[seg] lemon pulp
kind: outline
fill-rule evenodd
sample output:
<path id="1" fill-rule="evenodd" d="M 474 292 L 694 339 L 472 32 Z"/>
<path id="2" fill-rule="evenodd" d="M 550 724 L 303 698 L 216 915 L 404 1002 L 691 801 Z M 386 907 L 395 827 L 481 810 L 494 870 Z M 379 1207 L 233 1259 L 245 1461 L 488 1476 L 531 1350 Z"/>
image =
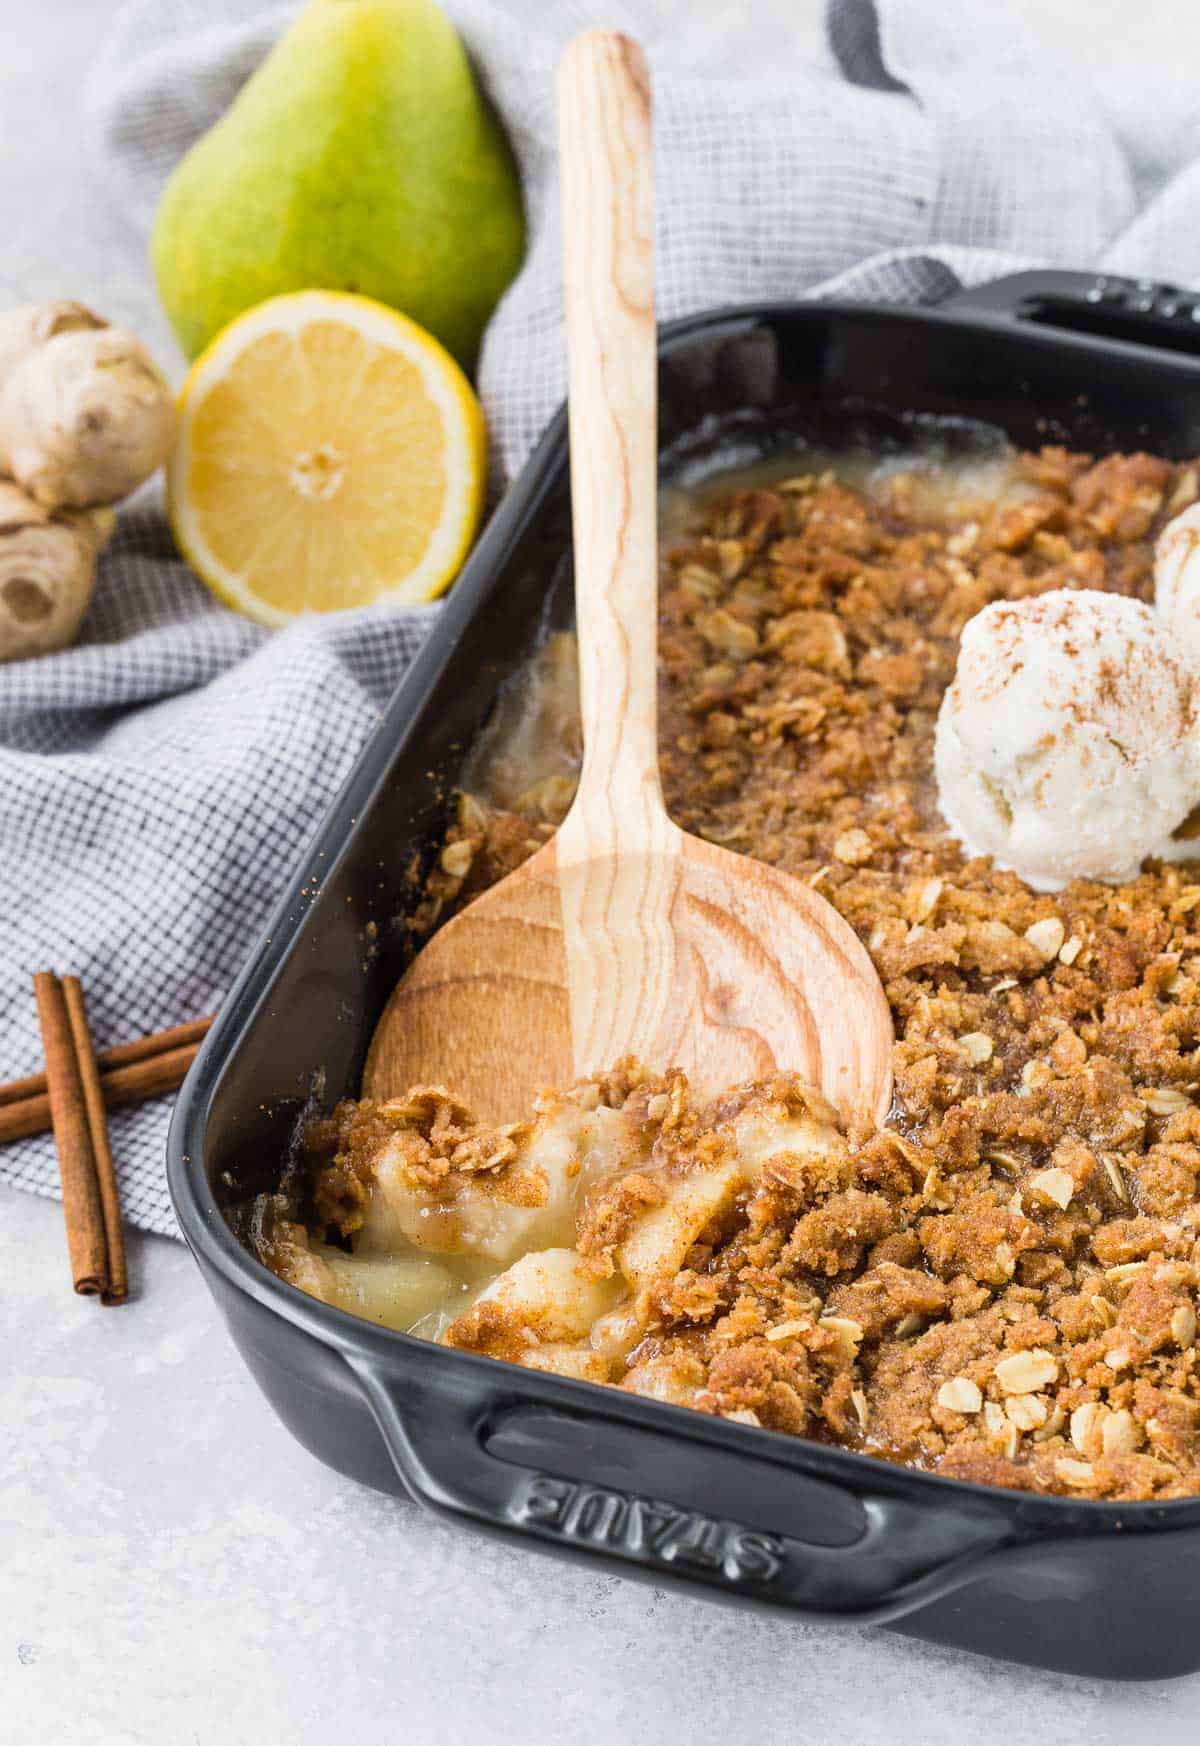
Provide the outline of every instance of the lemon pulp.
<path id="1" fill-rule="evenodd" d="M 227 602 L 269 623 L 380 601 L 433 598 L 454 578 L 477 525 L 484 491 L 483 416 L 464 376 L 435 340 L 403 317 L 366 299 L 317 291 L 274 299 L 230 324 L 198 362 L 182 394 L 180 439 L 169 473 L 169 501 L 177 539 L 196 569 Z"/>

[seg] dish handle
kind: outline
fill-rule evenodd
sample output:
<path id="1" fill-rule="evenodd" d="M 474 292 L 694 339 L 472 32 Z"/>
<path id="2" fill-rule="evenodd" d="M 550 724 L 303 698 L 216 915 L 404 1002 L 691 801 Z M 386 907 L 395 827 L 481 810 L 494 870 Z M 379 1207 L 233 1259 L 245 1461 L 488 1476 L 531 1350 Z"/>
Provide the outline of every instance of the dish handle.
<path id="1" fill-rule="evenodd" d="M 863 1457 L 855 1464 L 880 1468 L 879 1477 L 848 1485 L 806 1471 L 795 1459 L 735 1446 L 727 1424 L 672 1408 L 664 1430 L 606 1411 L 579 1411 L 502 1386 L 480 1385 L 479 1363 L 508 1371 L 493 1360 L 438 1365 L 431 1354 L 403 1366 L 352 1351 L 342 1354 L 356 1375 L 405 1486 L 417 1501 L 443 1516 L 465 1518 L 504 1538 L 532 1538 L 565 1553 L 591 1557 L 614 1569 L 637 1567 L 660 1582 L 674 1580 L 815 1617 L 835 1617 L 862 1624 L 892 1621 L 973 1580 L 986 1558 L 1025 1539 L 1015 1513 L 1003 1497 L 994 1506 L 966 1490 L 921 1500 L 902 1495 L 911 1477 Z M 639 1418 L 654 1411 L 639 1401 Z"/>
<path id="2" fill-rule="evenodd" d="M 1092 272 L 1045 270 L 1008 275 L 952 294 L 935 305 L 939 311 L 976 320 L 984 318 L 1006 326 L 1038 326 L 1063 334 L 1079 334 L 1200 357 L 1200 293 L 1159 281 Z"/>

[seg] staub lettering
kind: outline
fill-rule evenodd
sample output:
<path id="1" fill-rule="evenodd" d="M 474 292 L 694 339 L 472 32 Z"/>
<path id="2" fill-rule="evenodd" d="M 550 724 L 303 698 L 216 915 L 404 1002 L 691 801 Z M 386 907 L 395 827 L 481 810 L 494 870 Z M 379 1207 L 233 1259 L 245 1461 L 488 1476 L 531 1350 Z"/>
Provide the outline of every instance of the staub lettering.
<path id="1" fill-rule="evenodd" d="M 766 1586 L 778 1576 L 784 1564 L 783 1545 L 776 1536 L 682 1509 L 660 1501 L 542 1475 L 531 1476 L 511 1504 L 513 1519 L 575 1543 L 588 1544 L 635 1559 L 646 1559 L 721 1576 L 728 1581 Z"/>

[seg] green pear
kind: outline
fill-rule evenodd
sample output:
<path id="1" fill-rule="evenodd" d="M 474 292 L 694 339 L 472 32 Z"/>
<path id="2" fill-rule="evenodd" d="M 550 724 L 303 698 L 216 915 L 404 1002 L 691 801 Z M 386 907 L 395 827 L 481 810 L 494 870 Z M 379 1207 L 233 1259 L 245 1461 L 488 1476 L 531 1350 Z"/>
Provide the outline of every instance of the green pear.
<path id="1" fill-rule="evenodd" d="M 456 32 L 432 0 L 311 0 L 218 122 L 181 160 L 164 191 L 154 229 L 151 253 L 162 300 L 187 356 L 195 356 L 234 316 L 275 294 L 310 288 L 359 292 L 397 308 L 433 333 L 468 371 L 473 367 L 484 325 L 523 257 L 524 227 L 519 181 L 507 141 L 476 83 Z"/>

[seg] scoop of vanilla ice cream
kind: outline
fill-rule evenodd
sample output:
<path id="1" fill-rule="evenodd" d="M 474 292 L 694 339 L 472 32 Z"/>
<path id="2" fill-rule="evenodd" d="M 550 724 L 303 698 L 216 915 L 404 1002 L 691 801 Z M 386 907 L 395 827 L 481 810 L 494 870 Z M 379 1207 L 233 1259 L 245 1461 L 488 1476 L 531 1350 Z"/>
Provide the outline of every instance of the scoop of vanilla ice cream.
<path id="1" fill-rule="evenodd" d="M 1200 658 L 1200 506 L 1199 502 L 1176 516 L 1165 526 L 1156 544 L 1154 577 L 1155 607 L 1159 616 L 1193 659 Z"/>
<path id="2" fill-rule="evenodd" d="M 1038 890 L 1057 890 L 1075 876 L 1115 882 L 1135 876 L 1145 856 L 1171 852 L 1170 836 L 1200 798 L 1200 701 L 1182 648 L 1152 609 L 1136 601 L 1094 591 L 1058 591 L 1017 602 L 992 604 L 976 614 L 963 631 L 954 681 L 943 699 L 936 730 L 935 759 L 941 812 L 970 853 L 987 854 Z"/>

